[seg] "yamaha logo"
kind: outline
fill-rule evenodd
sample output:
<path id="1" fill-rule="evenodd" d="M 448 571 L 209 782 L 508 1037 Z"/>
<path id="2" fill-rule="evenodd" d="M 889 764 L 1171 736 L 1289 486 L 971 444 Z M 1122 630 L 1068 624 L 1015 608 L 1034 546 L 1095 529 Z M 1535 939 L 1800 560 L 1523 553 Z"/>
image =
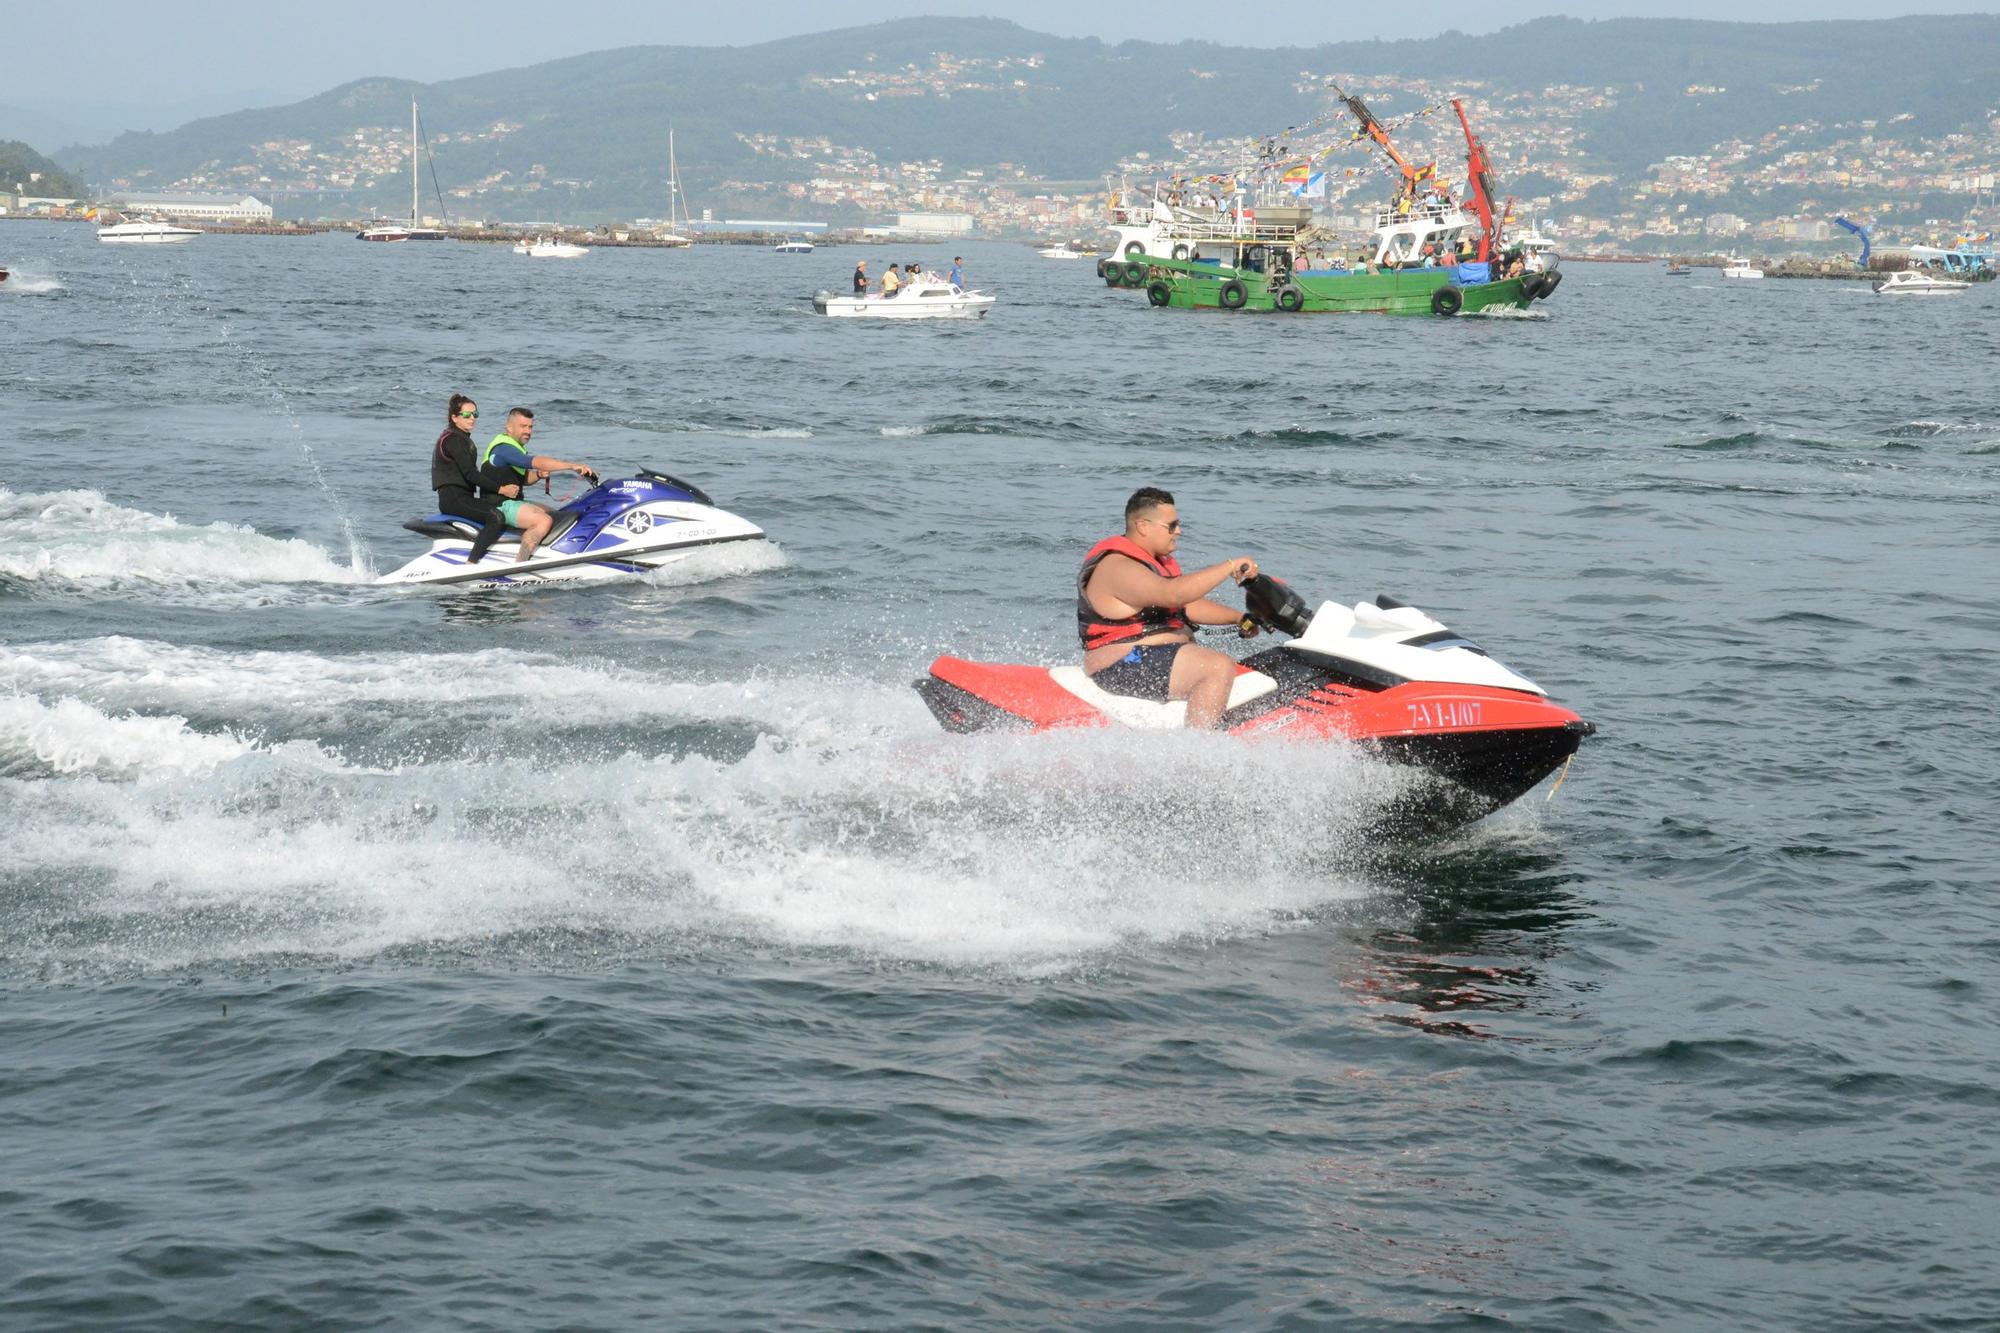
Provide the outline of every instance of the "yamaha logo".
<path id="1" fill-rule="evenodd" d="M 637 535 L 647 533 L 653 524 L 653 517 L 650 513 L 643 511 L 633 511 L 625 516 L 624 525 L 630 533 Z"/>

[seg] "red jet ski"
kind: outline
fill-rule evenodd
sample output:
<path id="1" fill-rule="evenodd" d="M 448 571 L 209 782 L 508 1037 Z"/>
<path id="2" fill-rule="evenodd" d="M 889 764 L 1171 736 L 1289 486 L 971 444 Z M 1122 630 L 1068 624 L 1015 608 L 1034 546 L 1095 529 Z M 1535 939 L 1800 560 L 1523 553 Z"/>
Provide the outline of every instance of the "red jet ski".
<path id="1" fill-rule="evenodd" d="M 1385 596 L 1350 608 L 1330 602 L 1312 612 L 1287 585 L 1261 574 L 1245 582 L 1246 621 L 1293 638 L 1243 659 L 1222 718 L 1222 728 L 1233 735 L 1358 742 L 1392 763 L 1413 766 L 1442 781 L 1420 784 L 1385 815 L 1386 826 L 1401 834 L 1432 834 L 1467 825 L 1517 798 L 1565 763 L 1595 727 L 1579 715 L 1550 701 L 1543 689 L 1417 608 Z M 1114 695 L 1099 689 L 1077 664 L 1055 667 L 984 663 L 941 655 L 915 687 L 945 729 L 959 734 L 993 730 L 1042 731 L 1068 727 L 1180 728 L 1185 725 L 1186 705 Z"/>

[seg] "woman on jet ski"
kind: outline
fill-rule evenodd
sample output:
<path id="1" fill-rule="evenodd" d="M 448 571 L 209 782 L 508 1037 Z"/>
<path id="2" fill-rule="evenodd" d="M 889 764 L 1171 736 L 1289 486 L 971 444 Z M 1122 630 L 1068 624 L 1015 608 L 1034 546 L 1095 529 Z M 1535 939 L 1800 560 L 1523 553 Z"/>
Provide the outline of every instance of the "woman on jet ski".
<path id="1" fill-rule="evenodd" d="M 431 483 L 436 492 L 439 512 L 466 518 L 482 525 L 468 553 L 467 562 L 476 565 L 505 530 L 507 521 L 494 501 L 479 495 L 479 470 L 476 447 L 470 433 L 478 417 L 477 403 L 463 393 L 453 393 L 448 402 L 447 426 L 434 446 L 431 468 Z"/>
<path id="2" fill-rule="evenodd" d="M 1187 699 L 1187 724 L 1191 729 L 1217 726 L 1237 670 L 1237 661 L 1223 653 L 1193 644 L 1194 624 L 1241 624 L 1246 638 L 1257 630 L 1240 612 L 1206 599 L 1206 594 L 1232 578 L 1239 585 L 1258 573 L 1255 559 L 1243 555 L 1185 575 L 1174 557 L 1181 525 L 1171 493 L 1147 486 L 1133 493 L 1125 507 L 1125 533 L 1101 541 L 1088 552 L 1078 578 L 1077 618 L 1086 672 L 1107 692 L 1160 701 Z"/>

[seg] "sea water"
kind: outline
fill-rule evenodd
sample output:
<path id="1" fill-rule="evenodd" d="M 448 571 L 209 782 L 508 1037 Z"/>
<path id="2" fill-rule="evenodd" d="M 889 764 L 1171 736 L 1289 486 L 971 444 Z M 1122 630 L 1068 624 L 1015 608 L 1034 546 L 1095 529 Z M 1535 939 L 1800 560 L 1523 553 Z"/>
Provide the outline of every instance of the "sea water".
<path id="1" fill-rule="evenodd" d="M 1994 294 L 1902 305 L 1845 282 L 1666 281 L 1657 267 L 1576 264 L 1527 318 L 1438 320 L 1162 312 L 1024 247 L 965 243 L 970 280 L 1000 299 L 986 321 L 883 325 L 816 318 L 807 299 L 865 257 L 947 264 L 935 248 L 615 250 L 555 263 L 493 247 L 213 236 L 158 251 L 96 246 L 87 227 L 7 223 L 0 330 L 0 1325 L 25 1328 L 1056 1327 L 1978 1328 L 2000 1317 L 1995 772 L 2000 414 L 1985 387 L 2000 341 Z M 1313 600 L 1396 596 L 1430 610 L 1600 725 L 1565 779 L 1444 843 L 1381 845 L 1365 829 L 1405 776 L 1357 752 L 1186 735 L 945 736 L 909 687 L 934 655 L 1071 661 L 1074 567 L 1140 484 L 1177 494 L 1190 564 L 1250 553 Z M 770 532 L 627 585 L 443 592 L 372 584 L 420 549 L 430 449 L 452 391 L 474 394 L 488 435 L 516 402 L 537 410 L 534 448 L 618 475 L 649 465 L 685 477 Z"/>

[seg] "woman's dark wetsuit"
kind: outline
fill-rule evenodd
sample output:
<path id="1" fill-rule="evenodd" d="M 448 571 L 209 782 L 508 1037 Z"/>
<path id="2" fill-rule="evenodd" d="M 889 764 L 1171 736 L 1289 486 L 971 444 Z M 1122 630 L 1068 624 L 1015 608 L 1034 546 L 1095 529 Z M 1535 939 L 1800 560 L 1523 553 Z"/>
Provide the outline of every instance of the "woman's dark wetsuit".
<path id="1" fill-rule="evenodd" d="M 431 470 L 431 482 L 436 491 L 440 512 L 474 520 L 482 525 L 468 553 L 468 562 L 476 565 L 505 531 L 507 524 L 498 507 L 478 493 L 479 473 L 476 448 L 469 433 L 452 426 L 441 434 L 434 448 Z"/>

